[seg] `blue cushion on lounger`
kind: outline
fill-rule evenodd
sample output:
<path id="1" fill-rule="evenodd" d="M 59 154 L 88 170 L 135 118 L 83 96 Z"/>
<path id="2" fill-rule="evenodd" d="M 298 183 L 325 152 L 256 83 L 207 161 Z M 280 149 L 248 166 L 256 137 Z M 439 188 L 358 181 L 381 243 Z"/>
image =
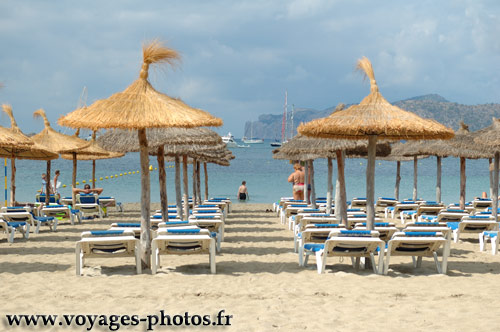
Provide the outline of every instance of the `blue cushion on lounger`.
<path id="1" fill-rule="evenodd" d="M 487 198 L 477 198 L 477 200 L 482 201 L 492 202 L 491 201 L 491 199 Z"/>
<path id="2" fill-rule="evenodd" d="M 70 210 L 72 214 L 76 214 L 80 212 L 80 210 L 78 209 L 70 209 Z"/>
<path id="3" fill-rule="evenodd" d="M 366 197 L 357 197 L 355 198 L 353 199 L 355 200 L 366 200 Z"/>
<path id="4" fill-rule="evenodd" d="M 117 227 L 141 227 L 141 224 L 139 223 L 117 223 Z"/>
<path id="5" fill-rule="evenodd" d="M 317 209 L 311 209 L 313 208 L 309 209 L 303 209 L 303 212 L 318 212 L 321 210 Z"/>
<path id="6" fill-rule="evenodd" d="M 453 230 L 454 230 L 458 229 L 459 225 L 459 222 L 447 222 L 447 226 Z"/>
<path id="7" fill-rule="evenodd" d="M 439 224 L 439 222 L 415 222 L 415 225 L 422 226 L 438 226 Z"/>
<path id="8" fill-rule="evenodd" d="M 34 217 L 34 219 L 39 221 L 43 223 L 44 222 L 46 222 L 54 220 L 54 217 Z"/>
<path id="9" fill-rule="evenodd" d="M 193 216 L 197 219 L 215 219 L 215 216 Z"/>
<path id="10" fill-rule="evenodd" d="M 220 211 L 216 210 L 198 210 L 200 211 L 196 211 L 196 213 L 206 213 L 208 214 L 213 213 L 217 213 Z"/>
<path id="11" fill-rule="evenodd" d="M 162 215 L 154 215 L 153 214 L 152 219 L 162 219 Z"/>
<path id="12" fill-rule="evenodd" d="M 200 233 L 200 229 L 167 229 L 168 234 L 169 233 L 176 234 L 193 234 Z"/>
<path id="13" fill-rule="evenodd" d="M 218 207 L 218 205 L 210 204 L 203 204 L 201 205 L 196 206 L 198 207 Z"/>
<path id="14" fill-rule="evenodd" d="M 65 205 L 56 205 L 52 204 L 44 207 L 47 208 L 63 208 L 68 206 Z"/>
<path id="15" fill-rule="evenodd" d="M 330 217 L 331 215 L 332 214 L 322 213 L 314 213 L 309 216 L 314 217 Z"/>
<path id="16" fill-rule="evenodd" d="M 404 202 L 400 202 L 400 204 L 416 204 L 415 201 L 402 201 Z"/>
<path id="17" fill-rule="evenodd" d="M 114 197 L 108 196 L 99 196 L 99 199 L 111 199 Z"/>
<path id="18" fill-rule="evenodd" d="M 491 238 L 493 237 L 497 237 L 499 232 L 497 231 L 485 231 L 484 230 L 483 235 Z"/>
<path id="19" fill-rule="evenodd" d="M 436 236 L 436 232 L 405 232 L 405 235 L 408 236 L 422 236 L 420 237 L 429 236 Z"/>
<path id="20" fill-rule="evenodd" d="M 421 215 L 421 219 L 428 220 L 436 220 L 437 218 L 437 216 L 433 215 Z"/>
<path id="21" fill-rule="evenodd" d="M 375 222 L 374 225 L 374 227 L 389 227 L 390 224 L 387 222 Z M 360 223 L 364 226 L 366 226 L 366 222 L 362 222 L 364 223 Z"/>
<path id="22" fill-rule="evenodd" d="M 413 210 L 406 210 L 401 212 L 404 214 L 407 215 L 413 215 L 417 213 L 417 211 Z"/>
<path id="23" fill-rule="evenodd" d="M 350 212 L 354 212 L 361 211 L 361 209 L 359 208 L 351 208 L 353 209 L 348 209 L 345 211 Z"/>
<path id="24" fill-rule="evenodd" d="M 7 222 L 8 225 L 12 227 L 17 228 L 21 226 L 25 226 L 26 224 L 26 222 Z"/>
<path id="25" fill-rule="evenodd" d="M 350 215 L 349 218 L 365 218 L 368 216 L 365 214 L 360 214 L 356 215 Z"/>
<path id="26" fill-rule="evenodd" d="M 105 236 L 110 235 L 110 236 L 114 235 L 118 235 L 123 234 L 124 231 L 122 230 L 105 230 L 101 231 L 91 231 L 91 234 L 95 236 Z"/>
<path id="27" fill-rule="evenodd" d="M 380 199 L 385 200 L 389 200 L 396 201 L 396 198 L 381 197 L 380 198 Z"/>
<path id="28" fill-rule="evenodd" d="M 483 215 L 479 215 L 475 216 L 471 216 L 467 217 L 469 219 L 489 219 L 490 217 L 491 216 Z"/>
<path id="29" fill-rule="evenodd" d="M 300 204 L 291 204 L 290 207 L 303 207 L 306 205 Z"/>
<path id="30" fill-rule="evenodd" d="M 467 212 L 465 210 L 457 209 L 447 209 L 446 212 L 454 212 L 459 213 L 463 213 Z"/>
<path id="31" fill-rule="evenodd" d="M 324 244 L 310 243 L 308 243 L 304 245 L 304 249 L 309 251 L 316 252 L 317 252 L 324 249 Z"/>
<path id="32" fill-rule="evenodd" d="M 338 227 L 341 225 L 337 224 L 314 224 L 315 227 L 322 228 Z"/>
<path id="33" fill-rule="evenodd" d="M 396 208 L 394 206 L 391 206 L 386 208 L 388 211 L 392 211 Z"/>
<path id="34" fill-rule="evenodd" d="M 371 236 L 371 231 L 369 230 L 341 230 L 340 233 L 340 235 L 347 236 Z"/>
<path id="35" fill-rule="evenodd" d="M 189 224 L 189 221 L 176 221 L 174 222 L 165 222 L 164 224 L 167 226 L 174 225 Z"/>

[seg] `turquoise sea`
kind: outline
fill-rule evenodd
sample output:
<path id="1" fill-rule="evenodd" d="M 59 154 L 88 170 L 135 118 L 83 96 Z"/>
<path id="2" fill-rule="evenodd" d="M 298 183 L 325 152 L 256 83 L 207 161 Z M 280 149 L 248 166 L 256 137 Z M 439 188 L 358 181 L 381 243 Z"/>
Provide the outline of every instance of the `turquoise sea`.
<path id="1" fill-rule="evenodd" d="M 225 196 L 236 199 L 236 193 L 241 181 L 246 180 L 250 196 L 250 203 L 270 203 L 282 196 L 291 196 L 292 192 L 291 184 L 287 183 L 287 177 L 293 170 L 291 164 L 287 161 L 273 159 L 269 140 L 262 144 L 257 144 L 247 148 L 230 148 L 237 159 L 231 160 L 231 166 L 225 167 L 209 164 L 208 168 L 209 178 L 209 196 Z M 104 177 L 102 181 L 98 180 L 97 186 L 105 189 L 103 194 L 115 196 L 120 202 L 138 202 L 140 198 L 140 174 L 136 174 L 119 176 L 121 174 L 139 170 L 139 153 L 130 153 L 122 158 L 97 161 L 96 178 Z M 46 161 L 17 160 L 16 199 L 22 202 L 34 202 L 36 191 L 41 188 L 41 173 L 46 171 Z M 467 199 L 469 200 L 485 191 L 489 194 L 488 160 L 467 160 Z M 446 157 L 443 161 L 442 182 L 442 198 L 445 203 L 459 202 L 459 159 Z M 365 181 L 366 159 L 347 159 L 345 173 L 348 198 L 366 196 Z M 430 200 L 435 200 L 436 159 L 432 157 L 418 161 L 418 196 Z M 376 161 L 376 196 L 393 197 L 395 181 L 396 162 Z M 69 187 L 59 189 L 63 196 L 69 196 L 71 192 L 70 188 L 72 167 L 72 161 L 59 159 L 52 162 L 51 177 L 57 168 L 61 171 L 60 181 Z M 413 161 L 401 163 L 401 176 L 400 199 L 412 197 L 413 188 Z M 326 160 L 316 160 L 315 165 L 315 179 L 318 196 L 326 196 L 327 172 Z M 82 181 L 91 179 L 92 162 L 82 160 L 78 165 L 77 180 L 82 188 Z M 154 170 L 151 174 L 151 202 L 159 202 L 158 172 Z M 174 202 L 174 168 L 167 168 L 167 184 L 169 201 Z M 155 156 L 149 160 L 152 167 L 157 167 Z M 10 164 L 7 168 L 10 186 Z M 336 165 L 334 160 L 334 180 L 335 182 Z M 204 192 L 202 172 L 202 192 Z M 189 175 L 191 180 L 191 166 Z"/>

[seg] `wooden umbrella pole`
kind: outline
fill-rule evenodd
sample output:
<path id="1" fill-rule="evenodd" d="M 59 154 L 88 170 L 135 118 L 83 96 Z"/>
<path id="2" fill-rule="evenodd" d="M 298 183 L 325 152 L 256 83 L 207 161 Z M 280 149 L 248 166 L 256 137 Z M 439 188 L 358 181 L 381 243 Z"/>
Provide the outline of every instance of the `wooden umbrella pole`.
<path id="1" fill-rule="evenodd" d="M 209 199 L 208 184 L 208 177 L 207 168 L 207 164 L 205 161 L 203 164 L 204 171 L 204 175 L 205 191 L 205 200 L 207 200 Z"/>
<path id="2" fill-rule="evenodd" d="M 51 165 L 51 161 L 49 160 L 47 161 L 46 178 L 46 182 L 47 180 L 46 187 L 46 205 L 49 205 L 50 201 L 50 177 Z"/>
<path id="3" fill-rule="evenodd" d="M 141 259 L 143 268 L 149 268 L 151 265 L 151 248 L 150 215 L 150 185 L 149 166 L 148 143 L 145 129 L 138 129 L 138 136 L 140 148 L 141 180 L 141 232 L 140 236 L 141 252 Z"/>
<path id="4" fill-rule="evenodd" d="M 160 196 L 160 200 L 162 219 L 163 223 L 168 221 L 168 202 L 166 184 L 165 158 L 164 155 L 164 146 L 162 145 L 158 147 L 157 154 L 157 159 L 159 175 Z"/>
<path id="5" fill-rule="evenodd" d="M 327 188 L 327 207 L 326 212 L 327 214 L 331 214 L 332 196 L 333 188 L 332 177 L 333 169 L 332 160 L 329 156 L 327 159 L 328 169 Z"/>
<path id="6" fill-rule="evenodd" d="M 401 162 L 399 159 L 397 162 L 396 175 L 396 179 L 394 193 L 395 198 L 399 201 L 399 193 L 401 177 L 400 175 L 401 171 Z"/>
<path id="7" fill-rule="evenodd" d="M 184 191 L 183 195 L 184 205 L 184 219 L 187 220 L 189 216 L 189 212 L 188 191 L 188 172 L 187 161 L 187 157 L 185 154 L 183 157 L 183 181 Z"/>
<path id="8" fill-rule="evenodd" d="M 184 215 L 183 211 L 182 202 L 182 192 L 181 188 L 180 171 L 180 159 L 178 155 L 176 155 L 175 158 L 175 184 L 176 198 L 176 202 L 177 212 L 182 220 L 184 220 L 183 215 Z"/>
<path id="9" fill-rule="evenodd" d="M 413 176 L 413 201 L 416 201 L 417 199 L 418 193 L 417 186 L 418 168 L 418 160 L 417 156 L 414 156 L 413 165 L 414 166 L 413 169 L 414 173 Z"/>
<path id="10" fill-rule="evenodd" d="M 11 164 L 11 179 L 10 198 L 10 204 L 11 206 L 15 206 L 15 201 L 16 203 L 15 196 L 15 189 L 16 191 L 15 183 L 16 169 L 15 162 L 15 158 L 11 158 L 10 160 Z"/>
<path id="11" fill-rule="evenodd" d="M 496 150 L 494 157 L 494 164 L 493 185 L 492 206 L 492 213 L 494 217 L 495 222 L 499 221 L 498 220 L 498 198 L 499 176 L 499 170 L 500 156 L 500 152 Z"/>
<path id="12" fill-rule="evenodd" d="M 309 179 L 309 171 L 308 162 L 306 159 L 304 167 L 304 199 L 307 204 L 310 204 L 309 196 L 308 193 L 307 188 L 309 184 L 308 177 Z"/>
<path id="13" fill-rule="evenodd" d="M 490 197 L 493 197 L 493 193 L 494 179 L 494 166 L 493 159 L 491 158 L 489 158 L 489 171 L 490 189 Z"/>
<path id="14" fill-rule="evenodd" d="M 367 230 L 374 230 L 374 222 L 375 216 L 374 205 L 375 175 L 375 159 L 376 149 L 377 135 L 369 135 L 368 140 L 368 157 L 366 175 L 366 192 L 367 226 Z"/>
<path id="15" fill-rule="evenodd" d="M 312 206 L 315 210 L 317 208 L 316 197 L 315 185 L 314 176 L 314 161 L 312 160 L 310 161 L 310 165 L 311 189 L 311 198 Z"/>
<path id="16" fill-rule="evenodd" d="M 92 188 L 95 189 L 95 185 L 96 179 L 95 175 L 96 167 L 96 160 L 94 160 L 96 159 L 92 160 Z"/>
<path id="17" fill-rule="evenodd" d="M 72 154 L 72 161 L 73 168 L 72 177 L 72 206 L 75 206 L 76 200 L 76 196 L 74 191 L 73 188 L 76 188 L 77 163 L 77 159 L 76 154 L 74 151 Z"/>
<path id="18" fill-rule="evenodd" d="M 196 164 L 197 183 L 197 190 L 198 204 L 201 204 L 202 199 L 201 196 L 201 174 L 200 176 L 201 171 L 200 167 L 200 163 L 198 160 Z"/>
<path id="19" fill-rule="evenodd" d="M 343 224 L 347 226 L 347 217 L 346 194 L 345 184 L 344 169 L 344 153 L 340 150 L 336 150 L 337 164 L 337 171 L 338 173 L 337 178 L 338 194 L 339 198 L 337 202 L 337 198 L 336 200 L 335 210 L 337 216 L 337 211 L 339 212 L 337 218 L 339 218 Z"/>
<path id="20" fill-rule="evenodd" d="M 465 209 L 465 199 L 466 193 L 465 195 L 466 185 L 466 160 L 464 157 L 460 157 L 460 209 Z"/>
<path id="21" fill-rule="evenodd" d="M 442 162 L 441 157 L 438 156 L 437 159 L 437 170 L 436 189 L 436 202 L 439 203 L 441 202 L 441 184 L 442 166 Z"/>
<path id="22" fill-rule="evenodd" d="M 192 196 L 193 206 L 197 204 L 197 192 L 196 187 L 197 189 L 196 182 L 196 178 L 197 180 L 196 173 L 196 159 L 193 159 L 192 168 Z"/>

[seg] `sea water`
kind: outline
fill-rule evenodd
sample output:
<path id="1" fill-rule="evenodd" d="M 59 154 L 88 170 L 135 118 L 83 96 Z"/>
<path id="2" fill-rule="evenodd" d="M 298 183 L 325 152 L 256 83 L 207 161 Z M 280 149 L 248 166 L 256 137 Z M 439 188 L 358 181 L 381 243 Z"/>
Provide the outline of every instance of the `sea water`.
<path id="1" fill-rule="evenodd" d="M 268 140 L 263 144 L 254 144 L 249 147 L 231 148 L 235 158 L 228 167 L 208 164 L 209 195 L 229 197 L 235 201 L 238 187 L 246 180 L 251 203 L 271 203 L 282 196 L 292 196 L 292 185 L 286 180 L 293 171 L 293 166 L 288 160 L 276 160 L 272 158 L 273 148 Z M 140 202 L 140 165 L 138 153 L 130 153 L 121 158 L 96 161 L 96 186 L 104 188 L 103 195 L 113 196 L 120 202 Z M 16 200 L 22 202 L 33 202 L 37 191 L 42 187 L 41 174 L 46 171 L 46 161 L 16 160 Z M 484 192 L 489 193 L 489 181 L 488 160 L 467 160 L 466 167 L 467 190 L 465 199 L 470 200 Z M 366 196 L 366 159 L 346 159 L 345 164 L 347 198 Z M 460 178 L 459 158 L 444 158 L 442 162 L 442 200 L 446 203 L 458 202 Z M 429 200 L 436 200 L 436 157 L 418 160 L 418 197 Z M 377 161 L 375 175 L 375 196 L 394 197 L 396 162 Z M 61 173 L 59 180 L 63 186 L 58 189 L 62 196 L 71 196 L 72 160 L 56 159 L 51 163 L 51 178 L 57 168 Z M 413 161 L 401 163 L 400 199 L 411 198 L 413 191 Z M 314 161 L 317 197 L 326 196 L 327 180 L 327 163 L 324 158 Z M 92 161 L 78 161 L 77 180 L 80 188 L 91 179 Z M 150 165 L 154 167 L 150 174 L 152 202 L 159 202 L 159 189 L 156 157 L 150 157 Z M 173 163 L 167 163 L 167 192 L 170 203 L 175 201 Z M 189 191 L 192 192 L 192 169 L 190 165 L 189 170 Z M 10 163 L 7 168 L 8 178 L 7 183 L 10 187 Z M 333 184 L 336 178 L 336 161 L 333 159 L 334 169 Z M 204 194 L 204 176 L 202 171 L 201 179 L 202 183 L 201 189 Z"/>

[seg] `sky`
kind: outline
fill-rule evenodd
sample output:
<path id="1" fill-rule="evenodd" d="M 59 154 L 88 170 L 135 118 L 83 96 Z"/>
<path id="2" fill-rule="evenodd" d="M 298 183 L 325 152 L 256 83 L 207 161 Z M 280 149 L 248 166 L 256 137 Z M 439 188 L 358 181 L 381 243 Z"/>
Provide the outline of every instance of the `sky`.
<path id="1" fill-rule="evenodd" d="M 381 92 L 390 102 L 436 92 L 451 101 L 466 104 L 500 103 L 500 2 L 496 0 L 401 1 L 397 0 L 374 1 L 346 0 L 254 0 L 144 1 L 116 0 L 79 1 L 1 0 L 0 9 L 0 103 L 11 104 L 18 123 L 24 132 L 39 132 L 44 122 L 31 116 L 34 111 L 43 107 L 53 126 L 65 133 L 74 133 L 71 129 L 58 127 L 56 122 L 59 117 L 72 111 L 83 103 L 89 105 L 124 89 L 138 77 L 142 62 L 142 43 L 158 38 L 181 53 L 182 60 L 173 68 L 152 68 L 149 78 L 156 89 L 170 96 L 182 98 L 188 105 L 203 109 L 224 120 L 224 127 L 214 129 L 222 135 L 230 131 L 237 137 L 243 136 L 245 121 L 256 121 L 260 114 L 280 114 L 283 109 L 285 89 L 288 91 L 288 103 L 300 107 L 322 110 L 340 103 L 359 103 L 369 92 L 369 84 L 355 68 L 357 60 L 364 56 L 371 60 Z M 1 115 L 0 125 L 9 126 L 8 117 Z"/>

